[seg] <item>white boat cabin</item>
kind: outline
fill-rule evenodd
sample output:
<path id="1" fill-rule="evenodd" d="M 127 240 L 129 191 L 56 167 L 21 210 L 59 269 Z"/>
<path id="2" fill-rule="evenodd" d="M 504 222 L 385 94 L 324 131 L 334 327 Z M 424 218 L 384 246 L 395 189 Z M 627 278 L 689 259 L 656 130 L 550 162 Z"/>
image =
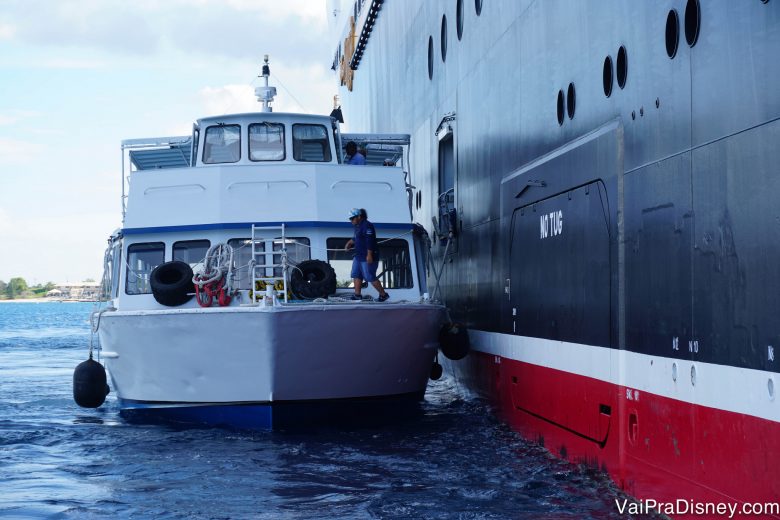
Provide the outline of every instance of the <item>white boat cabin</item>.
<path id="1" fill-rule="evenodd" d="M 225 241 L 235 249 L 234 267 L 239 291 L 251 289 L 252 226 L 285 227 L 283 242 L 271 231 L 266 238 L 256 237 L 256 248 L 265 252 L 267 264 L 278 264 L 283 247 L 291 264 L 310 259 L 326 260 L 336 271 L 340 296 L 352 294 L 350 273 L 352 254 L 343 249 L 354 230 L 347 217 L 351 208 L 364 208 L 377 231 L 380 253 L 378 277 L 394 301 L 418 301 L 425 290 L 423 254 L 414 239 L 404 160 L 409 135 L 340 134 L 336 120 L 326 116 L 263 112 L 203 118 L 197 121 L 190 137 L 123 140 L 123 228 L 112 236 L 112 246 L 106 255 L 113 305 L 124 310 L 165 308 L 153 299 L 148 277 L 156 266 L 171 260 L 183 260 L 195 268 L 211 245 Z M 343 148 L 351 140 L 367 151 L 367 166 L 346 165 Z M 362 293 L 376 297 L 375 290 L 369 286 Z M 183 307 L 198 306 L 193 299 Z M 246 303 L 236 299 L 231 305 Z"/>

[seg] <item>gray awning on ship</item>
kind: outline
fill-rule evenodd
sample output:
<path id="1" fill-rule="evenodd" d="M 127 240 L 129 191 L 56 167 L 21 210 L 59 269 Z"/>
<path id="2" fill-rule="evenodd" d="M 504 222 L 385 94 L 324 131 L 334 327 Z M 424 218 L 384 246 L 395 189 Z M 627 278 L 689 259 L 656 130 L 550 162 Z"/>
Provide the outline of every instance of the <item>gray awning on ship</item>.
<path id="1" fill-rule="evenodd" d="M 122 141 L 122 149 L 129 149 L 129 156 L 133 166 L 139 170 L 146 170 L 190 167 L 192 144 L 190 136 L 184 137 L 174 137 L 131 139 Z"/>

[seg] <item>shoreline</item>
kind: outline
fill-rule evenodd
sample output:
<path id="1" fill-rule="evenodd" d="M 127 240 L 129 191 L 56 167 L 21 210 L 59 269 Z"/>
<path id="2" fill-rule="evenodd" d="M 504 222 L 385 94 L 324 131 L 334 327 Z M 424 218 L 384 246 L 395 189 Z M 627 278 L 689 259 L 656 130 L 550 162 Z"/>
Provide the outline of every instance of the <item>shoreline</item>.
<path id="1" fill-rule="evenodd" d="M 26 298 L 22 299 L 0 299 L 0 304 L 7 303 L 95 303 L 98 301 L 88 300 L 75 300 L 65 299 L 43 298 Z"/>

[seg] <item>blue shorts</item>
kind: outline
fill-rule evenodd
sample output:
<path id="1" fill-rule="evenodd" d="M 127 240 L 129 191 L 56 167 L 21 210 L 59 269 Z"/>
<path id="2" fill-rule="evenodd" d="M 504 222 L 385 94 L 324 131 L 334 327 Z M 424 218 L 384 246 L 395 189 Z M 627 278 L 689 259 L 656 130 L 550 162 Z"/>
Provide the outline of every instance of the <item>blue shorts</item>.
<path id="1" fill-rule="evenodd" d="M 355 257 L 352 264 L 351 277 L 364 280 L 370 283 L 376 280 L 376 273 L 378 265 L 377 260 L 370 264 L 364 260 L 362 261 Z"/>

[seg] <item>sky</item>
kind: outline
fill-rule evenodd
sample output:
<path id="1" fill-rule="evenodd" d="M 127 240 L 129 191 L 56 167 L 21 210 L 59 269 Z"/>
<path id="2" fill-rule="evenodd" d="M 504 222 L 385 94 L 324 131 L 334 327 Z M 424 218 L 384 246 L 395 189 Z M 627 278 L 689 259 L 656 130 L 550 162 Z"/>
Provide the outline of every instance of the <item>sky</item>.
<path id="1" fill-rule="evenodd" d="M 106 239 L 121 223 L 121 139 L 190 134 L 194 119 L 208 115 L 259 110 L 253 93 L 264 54 L 270 55 L 271 82 L 278 90 L 273 110 L 328 114 L 338 87 L 330 66 L 337 41 L 329 36 L 326 0 L 0 0 L 0 281 L 21 275 L 29 284 L 100 279 Z"/>

